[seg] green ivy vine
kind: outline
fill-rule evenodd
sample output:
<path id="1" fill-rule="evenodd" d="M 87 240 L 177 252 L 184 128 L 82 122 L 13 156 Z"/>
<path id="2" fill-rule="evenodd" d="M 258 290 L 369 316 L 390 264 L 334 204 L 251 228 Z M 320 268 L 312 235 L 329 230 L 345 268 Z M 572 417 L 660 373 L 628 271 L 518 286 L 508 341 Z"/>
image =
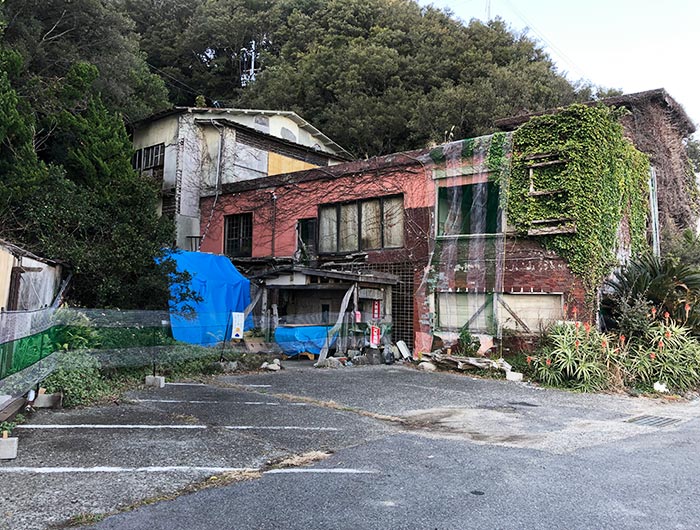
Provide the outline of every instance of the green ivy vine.
<path id="1" fill-rule="evenodd" d="M 623 128 L 618 121 L 620 111 L 604 106 L 573 105 L 556 114 L 534 117 L 513 133 L 512 164 L 508 193 L 508 219 L 521 235 L 526 235 L 535 221 L 561 220 L 575 226 L 576 232 L 537 236 L 547 249 L 555 251 L 567 261 L 573 273 L 581 278 L 591 300 L 602 279 L 616 260 L 614 255 L 617 231 L 624 216 L 629 224 L 633 252 L 646 248 L 646 223 L 648 207 L 648 158 L 623 137 Z M 535 193 L 531 193 L 530 168 Z"/>

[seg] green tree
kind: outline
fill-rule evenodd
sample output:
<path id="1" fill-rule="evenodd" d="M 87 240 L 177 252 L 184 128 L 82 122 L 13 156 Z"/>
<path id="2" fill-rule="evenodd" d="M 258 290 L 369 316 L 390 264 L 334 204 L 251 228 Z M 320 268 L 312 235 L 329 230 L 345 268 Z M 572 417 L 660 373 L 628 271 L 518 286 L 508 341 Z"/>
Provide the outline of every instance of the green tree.
<path id="1" fill-rule="evenodd" d="M 422 147 L 432 142 L 442 142 L 450 133 L 456 138 L 492 132 L 494 120 L 524 111 L 538 111 L 591 98 L 596 90 L 589 85 L 573 86 L 557 70 L 543 49 L 525 34 L 515 34 L 498 18 L 485 24 L 475 20 L 465 23 L 434 7 L 421 7 L 413 0 L 120 0 L 142 38 L 141 45 L 169 88 L 172 100 L 179 104 L 193 105 L 196 95 L 205 94 L 208 104 L 294 110 L 361 157 Z M 247 65 L 244 49 L 254 40 L 260 53 L 255 64 L 259 67 L 255 82 L 242 87 L 240 74 Z"/>
<path id="2" fill-rule="evenodd" d="M 35 112 L 45 115 L 54 112 L 56 91 L 61 89 L 62 80 L 77 62 L 86 62 L 95 65 L 100 73 L 93 87 L 101 94 L 108 109 L 121 113 L 127 121 L 140 119 L 168 105 L 166 89 L 162 80 L 150 72 L 139 48 L 138 36 L 131 21 L 119 8 L 116 2 L 99 0 L 5 0 L 2 9 L 7 24 L 2 38 L 6 46 L 17 51 L 24 59 L 24 68 L 17 86 L 18 91 L 29 100 Z"/>
<path id="3" fill-rule="evenodd" d="M 0 224 L 0 232 L 4 237 L 11 238 L 20 231 L 24 223 L 23 206 L 26 200 L 40 192 L 48 178 L 47 167 L 38 159 L 33 143 L 35 126 L 33 115 L 11 85 L 10 75 L 18 72 L 21 67 L 21 59 L 17 53 L 0 50 Z"/>
<path id="4" fill-rule="evenodd" d="M 28 231 L 43 254 L 69 261 L 75 273 L 73 297 L 83 305 L 97 307 L 164 307 L 168 299 L 164 274 L 154 261 L 173 239 L 172 225 L 166 218 L 158 218 L 156 183 L 143 178 L 132 169 L 130 164 L 131 146 L 120 117 L 109 112 L 99 98 L 92 96 L 87 100 L 85 110 L 75 113 L 64 111 L 56 118 L 56 128 L 49 141 L 45 152 L 52 155 L 52 162 L 64 171 L 64 175 L 55 175 L 40 197 L 28 202 Z"/>
<path id="5" fill-rule="evenodd" d="M 450 132 L 456 138 L 474 136 L 493 131 L 494 120 L 524 111 L 536 111 L 574 102 L 590 94 L 577 90 L 556 71 L 552 62 L 536 44 L 524 35 L 514 35 L 500 19 L 484 24 L 475 20 L 466 25 L 433 8 L 420 9 L 415 2 L 388 2 L 384 0 L 287 0 L 277 4 L 271 12 L 271 44 L 263 56 L 264 68 L 257 81 L 243 92 L 241 102 L 244 106 L 292 109 L 311 120 L 334 139 L 360 155 L 371 155 L 422 147 L 431 142 L 443 142 Z"/>

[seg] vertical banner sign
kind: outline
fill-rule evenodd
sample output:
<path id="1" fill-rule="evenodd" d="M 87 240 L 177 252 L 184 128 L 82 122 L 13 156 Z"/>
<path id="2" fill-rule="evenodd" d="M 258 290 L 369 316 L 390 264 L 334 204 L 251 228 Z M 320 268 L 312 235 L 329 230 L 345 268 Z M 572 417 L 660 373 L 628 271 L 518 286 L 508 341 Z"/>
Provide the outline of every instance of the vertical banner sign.
<path id="1" fill-rule="evenodd" d="M 232 330 L 231 339 L 243 339 L 244 322 L 245 318 L 243 312 L 232 312 Z"/>
<path id="2" fill-rule="evenodd" d="M 379 346 L 380 338 L 380 328 L 376 326 L 371 326 L 370 329 L 370 347 L 371 347 L 375 348 Z"/>
<path id="3" fill-rule="evenodd" d="M 373 300 L 372 309 L 372 319 L 377 320 L 381 319 L 381 301 L 379 300 Z"/>

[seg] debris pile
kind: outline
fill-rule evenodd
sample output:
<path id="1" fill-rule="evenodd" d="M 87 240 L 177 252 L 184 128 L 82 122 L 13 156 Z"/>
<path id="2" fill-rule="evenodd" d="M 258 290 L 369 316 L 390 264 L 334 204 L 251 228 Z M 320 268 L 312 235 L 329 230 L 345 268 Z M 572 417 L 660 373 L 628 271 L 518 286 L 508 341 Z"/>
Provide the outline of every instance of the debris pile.
<path id="1" fill-rule="evenodd" d="M 421 358 L 420 368 L 422 364 L 432 365 L 437 368 L 464 371 L 476 369 L 489 369 L 502 370 L 507 373 L 511 372 L 512 366 L 502 358 L 495 360 L 485 357 L 468 357 L 442 353 L 439 350 L 434 352 L 423 354 Z M 431 371 L 429 368 L 423 368 Z"/>

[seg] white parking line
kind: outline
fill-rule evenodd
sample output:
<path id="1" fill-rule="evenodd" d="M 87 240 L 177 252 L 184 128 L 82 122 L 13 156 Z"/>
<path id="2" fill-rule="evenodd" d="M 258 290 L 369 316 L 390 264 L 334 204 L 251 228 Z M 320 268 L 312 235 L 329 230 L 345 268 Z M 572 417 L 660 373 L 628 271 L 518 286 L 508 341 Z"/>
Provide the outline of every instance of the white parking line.
<path id="1" fill-rule="evenodd" d="M 291 430 L 314 431 L 338 431 L 341 429 L 329 427 L 314 427 L 292 426 L 224 426 L 225 429 L 230 430 Z"/>
<path id="2" fill-rule="evenodd" d="M 56 474 L 79 473 L 136 473 L 140 472 L 151 473 L 182 472 L 224 473 L 241 472 L 261 472 L 260 468 L 226 467 L 196 466 L 156 466 L 134 467 L 101 466 L 87 467 L 36 467 L 20 466 L 4 467 L 0 465 L 0 475 L 5 474 Z M 379 470 L 368 470 L 349 468 L 282 468 L 264 471 L 263 474 L 297 474 L 301 473 L 314 474 L 379 474 Z"/>
<path id="3" fill-rule="evenodd" d="M 206 384 L 202 383 L 187 383 L 174 382 L 170 383 L 165 383 L 165 385 L 170 386 L 206 386 Z"/>
<path id="4" fill-rule="evenodd" d="M 85 467 L 4 467 L 0 466 L 0 474 L 7 473 L 21 474 L 26 473 L 47 474 L 70 473 L 120 473 L 139 472 L 156 473 L 186 471 L 186 472 L 193 471 L 209 473 L 248 472 L 260 471 L 254 468 L 213 467 L 203 466 L 160 466 L 138 467 L 113 467 L 107 466 Z"/>
<path id="5" fill-rule="evenodd" d="M 227 401 L 203 400 L 189 400 L 167 399 L 131 399 L 132 402 L 137 403 L 155 403 L 178 404 L 221 404 L 250 405 L 273 406 L 280 406 L 284 405 L 295 406 L 308 406 L 308 403 L 286 403 L 272 402 L 250 401 L 246 401 L 242 402 L 238 401 Z"/>
<path id="6" fill-rule="evenodd" d="M 199 404 L 216 404 L 220 403 L 219 401 L 197 400 L 188 400 L 166 399 L 133 399 L 129 401 L 140 403 L 176 403 Z"/>
<path id="7" fill-rule="evenodd" d="M 185 424 L 171 425 L 150 425 L 128 424 L 22 424 L 15 427 L 17 429 L 63 429 L 67 430 L 72 429 L 201 429 L 207 429 L 207 425 L 189 425 Z"/>
<path id="8" fill-rule="evenodd" d="M 186 424 L 168 425 L 149 425 L 127 424 L 23 424 L 16 427 L 18 429 L 33 429 L 37 430 L 46 429 L 60 430 L 81 429 L 135 429 L 148 430 L 173 429 L 202 430 L 210 428 L 206 425 L 190 425 Z M 244 425 L 225 425 L 223 426 L 210 426 L 213 428 L 222 428 L 228 430 L 290 430 L 313 431 L 338 431 L 341 429 L 330 427 L 285 426 L 266 426 Z"/>
<path id="9" fill-rule="evenodd" d="M 256 388 L 271 388 L 272 385 L 264 384 L 245 384 L 241 386 Z"/>

